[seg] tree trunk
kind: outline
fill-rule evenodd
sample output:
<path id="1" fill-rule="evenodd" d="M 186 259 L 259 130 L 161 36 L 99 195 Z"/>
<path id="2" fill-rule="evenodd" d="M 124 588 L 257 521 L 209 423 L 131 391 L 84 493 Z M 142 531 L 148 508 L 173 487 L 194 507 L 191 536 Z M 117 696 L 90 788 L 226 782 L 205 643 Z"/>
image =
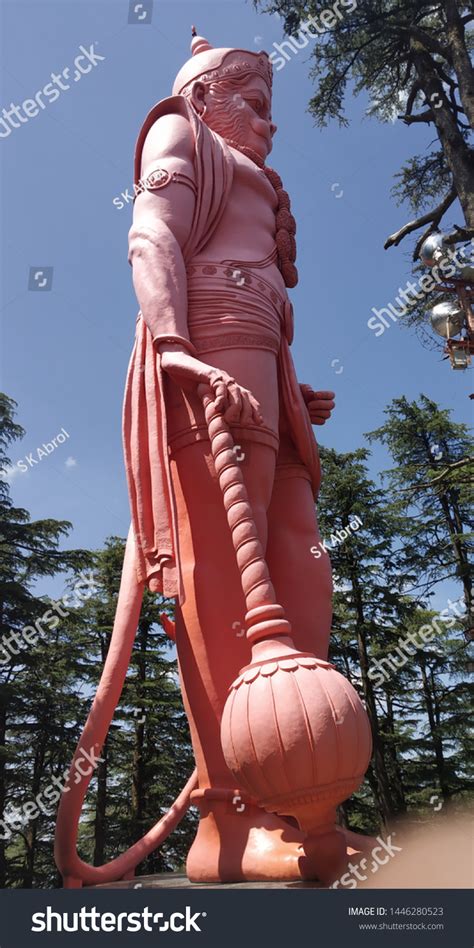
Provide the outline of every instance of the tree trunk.
<path id="1" fill-rule="evenodd" d="M 98 866 L 103 865 L 105 861 L 106 841 L 106 815 L 108 784 L 108 738 L 106 738 L 101 754 L 102 759 L 97 766 L 97 789 L 95 813 L 94 828 L 94 847 L 93 862 L 94 866 Z"/>
<path id="2" fill-rule="evenodd" d="M 457 565 L 457 572 L 463 587 L 463 594 L 467 612 L 466 618 L 469 622 L 472 617 L 473 601 L 472 596 L 471 567 L 462 543 L 459 539 L 459 534 L 463 534 L 463 526 L 456 500 L 452 498 L 452 490 L 448 494 L 439 495 L 439 501 L 445 517 Z"/>
<path id="3" fill-rule="evenodd" d="M 375 795 L 380 815 L 384 823 L 388 824 L 397 812 L 391 793 L 390 782 L 386 767 L 384 742 L 380 730 L 373 686 L 368 674 L 369 664 L 364 626 L 365 620 L 362 599 L 358 579 L 354 570 L 351 577 L 352 586 L 356 611 L 356 632 L 363 690 L 368 715 L 372 731 L 374 770 L 376 781 L 373 791 Z"/>
<path id="4" fill-rule="evenodd" d="M 474 72 L 465 40 L 465 30 L 456 0 L 444 0 L 444 7 L 447 23 L 447 39 L 452 58 L 452 62 L 459 88 L 459 95 L 467 118 L 472 128 L 474 128 Z"/>
<path id="5" fill-rule="evenodd" d="M 36 800 L 40 792 L 42 779 L 44 770 L 44 764 L 47 744 L 49 736 L 48 729 L 48 718 L 45 716 L 38 721 L 38 741 L 35 752 L 31 789 L 31 799 Z M 34 881 L 34 871 L 37 846 L 38 822 L 39 817 L 31 821 L 25 831 L 24 836 L 27 845 L 25 867 L 22 885 L 23 888 L 32 888 Z"/>
<path id="6" fill-rule="evenodd" d="M 391 783 L 396 803 L 397 812 L 404 814 L 407 810 L 403 781 L 402 772 L 397 754 L 396 745 L 395 718 L 393 708 L 393 704 L 391 695 L 387 693 L 386 697 L 387 711 L 387 731 L 391 734 L 391 739 L 386 741 L 386 749 L 391 763 L 393 776 Z"/>
<path id="7" fill-rule="evenodd" d="M 411 44 L 412 59 L 420 81 L 420 86 L 432 111 L 434 124 L 448 164 L 452 174 L 454 186 L 462 209 L 467 227 L 474 228 L 474 166 L 473 153 L 463 138 L 435 67 L 431 56 L 419 41 L 412 39 Z"/>
<path id="8" fill-rule="evenodd" d="M 6 705 L 3 695 L 0 699 L 0 819 L 2 819 L 5 810 L 6 796 L 6 758 L 2 748 L 6 748 L 6 741 L 7 719 Z M 5 888 L 7 879 L 7 869 L 5 855 L 5 840 L 0 839 L 0 888 Z M 0 833 L 1 838 L 4 833 Z"/>
<path id="9" fill-rule="evenodd" d="M 421 656 L 418 663 L 421 670 L 423 691 L 428 720 L 430 733 L 433 744 L 436 764 L 436 769 L 440 788 L 444 801 L 449 800 L 450 795 L 449 788 L 445 772 L 445 764 L 442 743 L 439 733 L 435 710 L 435 701 L 430 688 L 430 684 L 426 672 L 426 662 Z"/>
<path id="10" fill-rule="evenodd" d="M 464 600 L 467 612 L 466 619 L 469 625 L 471 621 L 473 608 L 472 569 L 463 543 L 459 538 L 464 533 L 462 520 L 455 490 L 451 488 L 442 494 L 435 492 L 435 496 L 441 507 L 445 520 L 456 562 L 458 576 L 462 584 Z M 431 468 L 432 460 L 432 453 L 428 434 L 425 430 L 422 435 L 426 451 L 428 468 Z M 452 462 L 452 457 L 450 457 L 448 443 L 443 439 L 440 443 L 448 462 Z"/>
<path id="11" fill-rule="evenodd" d="M 132 796 L 131 800 L 132 834 L 136 840 L 143 833 L 143 825 L 145 801 L 144 748 L 145 732 L 145 709 L 137 706 L 138 716 L 136 720 L 132 770 Z M 146 652 L 147 650 L 149 626 L 143 623 L 138 633 L 137 642 L 139 649 L 137 656 L 138 674 L 137 705 L 143 698 L 147 676 Z"/>
<path id="12" fill-rule="evenodd" d="M 101 753 L 102 761 L 98 764 L 97 771 L 97 789 L 94 824 L 94 847 L 93 864 L 96 866 L 102 865 L 105 861 L 106 823 L 107 798 L 108 794 L 108 754 L 109 740 L 107 736 Z M 111 634 L 109 631 L 104 637 L 101 636 L 100 643 L 102 666 L 103 667 L 109 650 Z"/>

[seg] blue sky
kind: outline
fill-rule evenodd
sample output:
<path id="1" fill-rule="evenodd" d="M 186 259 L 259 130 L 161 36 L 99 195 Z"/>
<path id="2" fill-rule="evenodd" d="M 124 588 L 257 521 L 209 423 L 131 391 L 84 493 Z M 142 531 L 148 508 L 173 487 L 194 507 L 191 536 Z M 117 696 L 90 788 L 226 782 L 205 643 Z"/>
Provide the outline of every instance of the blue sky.
<path id="1" fill-rule="evenodd" d="M 3 3 L 3 69 L 0 110 L 34 97 L 55 75 L 72 66 L 81 46 L 105 57 L 25 123 L 0 139 L 3 196 L 2 245 L 2 388 L 19 403 L 19 419 L 27 436 L 12 449 L 11 460 L 17 462 L 65 429 L 70 437 L 26 473 L 18 471 L 10 484 L 14 503 L 29 509 L 33 518 L 50 517 L 71 520 L 75 527 L 68 546 L 100 547 L 108 534 L 127 535 L 129 514 L 121 446 L 121 405 L 137 310 L 127 258 L 127 234 L 131 221 L 131 202 L 120 210 L 112 201 L 132 185 L 133 148 L 142 120 L 153 103 L 169 94 L 175 74 L 188 56 L 191 22 L 215 45 L 268 50 L 283 38 L 278 18 L 255 13 L 251 4 L 240 1 L 155 3 L 151 19 L 144 0 L 142 22 L 128 24 L 129 0 L 10 2 Z M 291 293 L 297 317 L 293 352 L 300 380 L 337 391 L 337 407 L 331 423 L 318 431 L 325 445 L 345 452 L 363 444 L 363 433 L 382 423 L 384 406 L 395 396 L 416 397 L 422 391 L 453 411 L 456 421 L 469 421 L 469 373 L 453 372 L 437 353 L 424 350 L 416 337 L 396 324 L 378 338 L 366 327 L 372 308 L 387 305 L 411 276 L 409 242 L 386 253 L 383 240 L 406 220 L 410 212 L 396 207 L 390 194 L 394 174 L 407 156 L 428 146 L 433 134 L 420 126 L 382 125 L 364 116 L 367 101 L 348 102 L 349 129 L 317 129 L 306 109 L 311 90 L 308 45 L 275 74 L 274 117 L 279 128 L 270 162 L 280 173 L 290 193 L 298 227 L 299 286 Z M 53 267 L 52 290 L 29 291 L 30 268 L 43 269 Z M 375 449 L 372 472 L 388 465 L 383 448 Z"/>

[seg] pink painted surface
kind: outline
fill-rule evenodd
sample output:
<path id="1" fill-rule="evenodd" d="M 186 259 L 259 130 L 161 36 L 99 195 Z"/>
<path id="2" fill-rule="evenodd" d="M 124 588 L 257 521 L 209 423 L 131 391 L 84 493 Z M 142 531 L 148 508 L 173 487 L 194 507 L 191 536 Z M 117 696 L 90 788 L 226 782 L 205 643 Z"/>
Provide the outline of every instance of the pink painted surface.
<path id="1" fill-rule="evenodd" d="M 58 816 L 56 859 L 67 886 L 122 879 L 170 833 L 192 800 L 200 809 L 199 829 L 188 856 L 187 873 L 192 882 L 314 878 L 330 881 L 358 840 L 335 826 L 335 807 L 361 783 L 372 746 L 365 711 L 354 689 L 326 662 L 331 620 L 332 584 L 329 557 L 313 558 L 310 550 L 320 540 L 314 504 L 321 475 L 312 424 L 324 424 L 334 406 L 333 395 L 298 383 L 290 351 L 294 313 L 286 290 L 297 282 L 295 223 L 281 178 L 266 163 L 276 128 L 271 117 L 271 68 L 266 53 L 211 48 L 201 36 L 193 38 L 191 58 L 176 77 L 172 96 L 157 104 L 146 119 L 137 142 L 134 177 L 139 188 L 129 242 L 134 286 L 140 307 L 124 402 L 124 449 L 132 516 L 113 637 L 102 679 L 79 747 L 92 747 L 99 754 L 123 686 L 145 586 L 177 599 L 176 627 L 166 626 L 177 647 L 183 697 L 190 725 L 197 770 L 169 814 L 132 849 L 105 867 L 88 867 L 76 857 L 77 826 L 89 779 L 85 778 L 63 795 Z"/>

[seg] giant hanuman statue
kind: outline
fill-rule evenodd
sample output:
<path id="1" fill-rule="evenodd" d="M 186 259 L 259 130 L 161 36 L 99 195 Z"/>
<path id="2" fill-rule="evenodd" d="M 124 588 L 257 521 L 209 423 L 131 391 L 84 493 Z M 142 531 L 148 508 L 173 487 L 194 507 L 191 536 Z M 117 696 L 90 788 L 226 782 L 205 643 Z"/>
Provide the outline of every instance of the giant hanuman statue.
<path id="1" fill-rule="evenodd" d="M 197 770 L 168 814 L 125 854 L 104 867 L 88 867 L 76 854 L 77 825 L 89 777 L 74 785 L 72 777 L 61 802 L 55 854 L 67 887 L 131 877 L 137 864 L 169 834 L 191 802 L 200 809 L 199 827 L 187 859 L 187 877 L 196 882 L 318 879 L 328 883 L 342 869 L 346 855 L 363 847 L 361 839 L 336 826 L 336 806 L 360 785 L 370 754 L 370 735 L 365 711 L 354 689 L 327 663 L 332 589 L 329 557 L 311 554 L 319 539 L 315 505 L 321 473 L 312 424 L 322 424 L 331 415 L 333 395 L 298 383 L 289 347 L 293 337 L 293 309 L 286 290 L 297 284 L 295 222 L 280 176 L 266 164 L 276 129 L 271 116 L 272 72 L 267 53 L 211 47 L 206 40 L 194 34 L 191 59 L 180 69 L 171 96 L 152 108 L 139 134 L 135 158 L 136 197 L 128 254 L 140 308 L 124 403 L 124 447 L 132 516 L 113 637 L 102 680 L 79 746 L 101 748 L 121 690 L 133 642 L 144 586 L 176 600 L 175 636 L 183 697 L 191 732 Z"/>

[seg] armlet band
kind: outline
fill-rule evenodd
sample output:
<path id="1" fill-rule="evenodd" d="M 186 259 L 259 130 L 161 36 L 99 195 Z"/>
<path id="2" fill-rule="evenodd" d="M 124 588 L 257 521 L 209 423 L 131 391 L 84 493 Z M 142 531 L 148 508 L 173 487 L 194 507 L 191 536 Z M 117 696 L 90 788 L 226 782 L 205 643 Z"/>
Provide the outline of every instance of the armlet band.
<path id="1" fill-rule="evenodd" d="M 135 186 L 135 200 L 138 194 L 145 190 L 152 191 L 156 191 L 164 187 L 170 183 L 180 183 L 186 185 L 192 190 L 195 197 L 197 196 L 197 188 L 195 183 L 192 178 L 182 172 L 174 171 L 169 171 L 166 169 L 158 167 L 147 173 Z"/>

